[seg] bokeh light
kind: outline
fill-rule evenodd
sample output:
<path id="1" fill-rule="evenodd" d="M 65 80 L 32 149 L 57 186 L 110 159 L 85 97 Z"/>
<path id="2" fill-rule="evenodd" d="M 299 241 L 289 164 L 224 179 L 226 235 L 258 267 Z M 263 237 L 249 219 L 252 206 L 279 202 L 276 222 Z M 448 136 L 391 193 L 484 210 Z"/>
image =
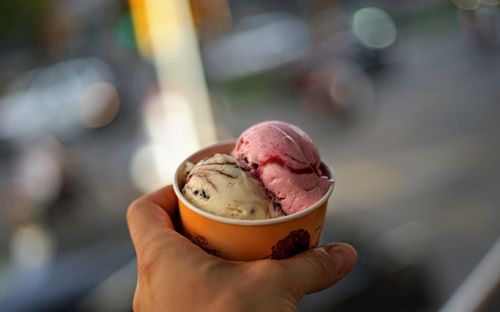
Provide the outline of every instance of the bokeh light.
<path id="1" fill-rule="evenodd" d="M 353 31 L 355 35 L 362 44 L 370 48 L 378 49 L 387 47 L 393 44 L 396 40 L 397 32 L 395 24 L 392 18 L 384 11 L 378 8 L 372 7 L 367 7 L 359 10 L 354 13 L 352 21 Z"/>
<path id="2" fill-rule="evenodd" d="M 495 6 L 496 5 L 500 5 L 500 0 L 481 0 L 481 3 L 485 5 Z"/>
<path id="3" fill-rule="evenodd" d="M 79 113 L 81 120 L 87 127 L 96 128 L 105 126 L 112 122 L 116 116 L 119 110 L 119 98 L 115 87 L 111 84 L 107 82 L 102 81 L 90 85 L 84 89 L 80 97 L 78 107 Z"/>
<path id="4" fill-rule="evenodd" d="M 138 148 L 134 153 L 131 160 L 129 168 L 129 173 L 132 181 L 137 189 L 144 193 L 146 193 L 159 188 L 162 184 L 157 172 L 154 163 L 154 148 L 151 144 L 147 144 Z"/>
<path id="5" fill-rule="evenodd" d="M 172 90 L 168 90 L 163 94 L 156 93 L 150 96 L 146 102 L 146 108 L 144 112 L 144 121 L 148 136 L 148 142 L 140 147 L 135 151 L 129 166 L 129 172 L 134 185 L 140 190 L 144 192 L 149 192 L 159 188 L 161 186 L 172 182 L 175 170 L 185 157 L 197 150 L 200 144 L 197 139 L 196 132 L 192 117 L 191 109 L 186 100 L 182 95 Z"/>
<path id="6" fill-rule="evenodd" d="M 56 197 L 62 188 L 63 180 L 63 174 L 61 165 L 63 148 L 56 140 L 50 137 L 42 137 L 35 140 L 29 140 L 23 147 L 24 152 L 17 162 L 16 171 L 16 183 L 21 193 L 31 201 L 37 204 L 43 204 Z"/>
<path id="7" fill-rule="evenodd" d="M 452 0 L 455 5 L 459 8 L 463 10 L 473 10 L 478 9 L 481 3 L 481 0 Z"/>
<path id="8" fill-rule="evenodd" d="M 51 235 L 44 227 L 34 223 L 30 223 L 19 227 L 14 233 L 11 243 L 11 258 L 17 269 L 21 271 L 31 272 L 30 271 L 42 269 L 48 265 L 54 256 L 55 249 L 55 245 Z"/>

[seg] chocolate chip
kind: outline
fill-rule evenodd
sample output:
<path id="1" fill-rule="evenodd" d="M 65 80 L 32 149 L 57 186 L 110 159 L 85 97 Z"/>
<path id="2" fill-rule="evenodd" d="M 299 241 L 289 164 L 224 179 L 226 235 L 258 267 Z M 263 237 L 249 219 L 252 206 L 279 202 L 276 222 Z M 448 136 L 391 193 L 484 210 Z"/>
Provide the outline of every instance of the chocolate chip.
<path id="1" fill-rule="evenodd" d="M 200 196 L 203 198 L 208 200 L 210 197 L 205 191 L 206 190 L 201 190 Z"/>
<path id="2" fill-rule="evenodd" d="M 273 201 L 273 206 L 275 210 L 281 210 L 281 208 L 282 208 L 280 203 L 274 202 Z"/>
<path id="3" fill-rule="evenodd" d="M 251 165 L 254 170 L 255 170 L 260 166 L 256 163 L 252 163 L 252 165 Z"/>

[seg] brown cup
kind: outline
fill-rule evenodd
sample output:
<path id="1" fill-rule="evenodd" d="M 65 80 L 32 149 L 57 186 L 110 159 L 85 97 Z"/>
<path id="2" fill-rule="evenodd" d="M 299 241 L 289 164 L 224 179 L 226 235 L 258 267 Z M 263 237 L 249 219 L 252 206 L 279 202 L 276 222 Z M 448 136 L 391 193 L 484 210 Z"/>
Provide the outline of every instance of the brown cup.
<path id="1" fill-rule="evenodd" d="M 226 141 L 215 144 L 199 151 L 188 157 L 176 170 L 174 180 L 174 189 L 178 199 L 181 222 L 185 236 L 189 237 L 192 241 L 209 253 L 230 260 L 238 260 L 245 261 L 269 258 L 278 259 L 283 259 L 318 245 L 324 222 L 329 197 L 332 193 L 334 185 L 333 183 L 325 194 L 318 202 L 302 211 L 289 215 L 270 219 L 258 220 L 245 220 L 233 219 L 212 214 L 196 207 L 185 198 L 181 191 L 184 184 L 186 163 L 188 161 L 195 163 L 204 158 L 219 153 L 229 154 L 234 146 L 234 141 Z M 333 177 L 332 172 L 328 166 L 322 163 L 322 169 L 329 177 Z"/>

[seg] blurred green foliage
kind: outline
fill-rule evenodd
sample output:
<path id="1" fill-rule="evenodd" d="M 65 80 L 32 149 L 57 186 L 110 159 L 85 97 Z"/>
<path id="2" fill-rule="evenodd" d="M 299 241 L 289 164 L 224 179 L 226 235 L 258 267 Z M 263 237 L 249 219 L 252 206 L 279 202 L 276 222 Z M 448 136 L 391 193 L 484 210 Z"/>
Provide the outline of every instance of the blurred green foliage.
<path id="1" fill-rule="evenodd" d="M 52 1 L 48 0 L 24 0 L 20 1 L 2 0 L 0 3 L 0 49 L 2 50 L 22 46 L 29 45 L 36 42 L 49 8 L 52 7 Z"/>

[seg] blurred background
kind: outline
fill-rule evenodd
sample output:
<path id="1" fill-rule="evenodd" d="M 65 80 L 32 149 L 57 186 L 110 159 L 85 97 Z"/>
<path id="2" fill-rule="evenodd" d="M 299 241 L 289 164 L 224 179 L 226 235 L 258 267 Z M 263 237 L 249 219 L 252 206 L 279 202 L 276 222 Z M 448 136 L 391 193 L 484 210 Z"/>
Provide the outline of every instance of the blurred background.
<path id="1" fill-rule="evenodd" d="M 359 250 L 359 262 L 353 274 L 331 289 L 303 298 L 298 311 L 474 311 L 500 311 L 500 121 L 500 4 L 498 0 L 421 0 L 415 1 L 265 0 L 169 0 L 28 0 L 0 2 L 0 311 L 130 311 L 136 276 L 134 257 L 125 222 L 126 208 L 133 198 L 170 182 L 176 165 L 187 155 L 218 140 L 237 137 L 246 127 L 263 120 L 276 119 L 294 123 L 307 132 L 319 147 L 323 160 L 334 168 L 337 181 L 322 241 L 348 241 Z"/>

